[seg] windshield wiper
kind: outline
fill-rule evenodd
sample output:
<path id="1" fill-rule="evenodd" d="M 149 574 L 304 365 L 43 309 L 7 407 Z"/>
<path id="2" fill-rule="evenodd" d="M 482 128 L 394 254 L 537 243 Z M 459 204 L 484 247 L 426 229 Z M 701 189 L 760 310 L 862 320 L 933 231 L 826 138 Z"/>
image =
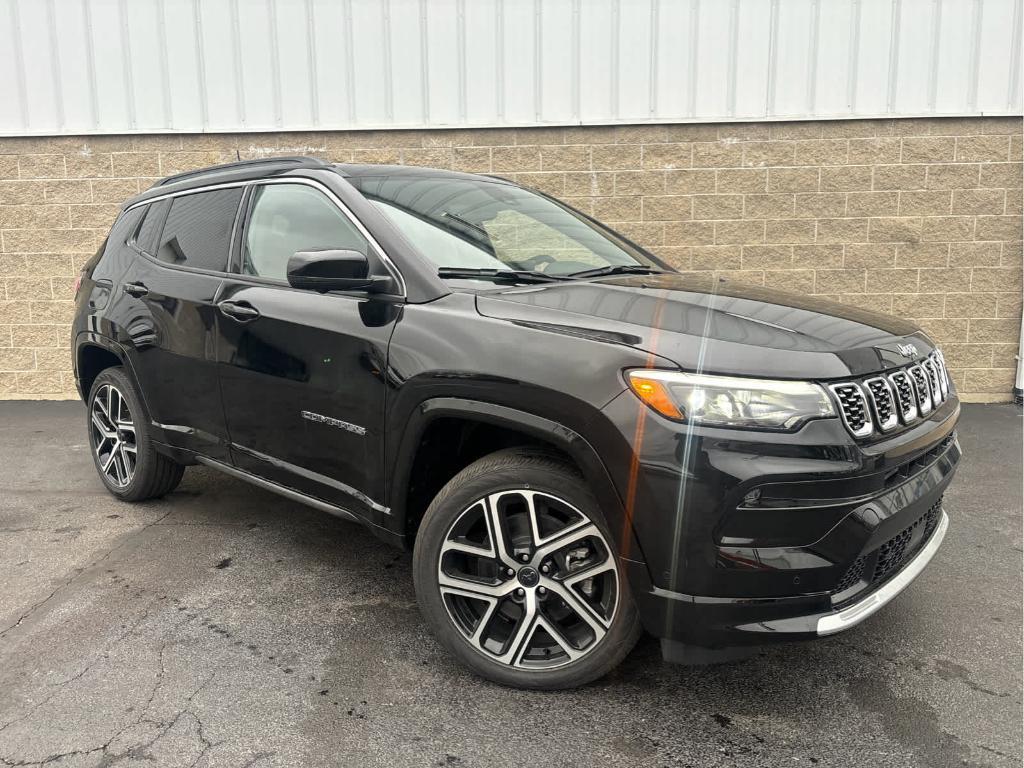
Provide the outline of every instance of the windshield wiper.
<path id="1" fill-rule="evenodd" d="M 665 271 L 656 268 L 640 265 L 610 265 L 608 266 L 569 273 L 568 277 L 573 278 L 585 278 L 609 275 L 622 274 L 660 274 Z"/>
<path id="2" fill-rule="evenodd" d="M 438 268 L 438 276 L 444 278 L 479 278 L 508 279 L 520 282 L 550 282 L 566 280 L 568 277 L 548 274 L 539 271 L 483 268 L 442 267 Z"/>
<path id="3" fill-rule="evenodd" d="M 469 221 L 466 219 L 450 212 L 444 212 L 441 214 L 442 218 L 447 218 L 475 232 L 480 234 L 485 242 L 489 242 L 489 235 L 486 229 Z"/>

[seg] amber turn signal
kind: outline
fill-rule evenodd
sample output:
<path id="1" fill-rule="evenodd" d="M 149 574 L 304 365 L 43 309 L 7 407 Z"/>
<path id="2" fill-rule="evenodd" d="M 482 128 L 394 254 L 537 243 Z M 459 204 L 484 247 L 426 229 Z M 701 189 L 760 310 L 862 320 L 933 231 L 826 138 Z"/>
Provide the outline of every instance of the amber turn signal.
<path id="1" fill-rule="evenodd" d="M 685 415 L 676 404 L 663 381 L 656 378 L 645 376 L 643 371 L 631 371 L 627 377 L 630 387 L 643 402 L 665 417 L 676 420 L 683 420 Z"/>

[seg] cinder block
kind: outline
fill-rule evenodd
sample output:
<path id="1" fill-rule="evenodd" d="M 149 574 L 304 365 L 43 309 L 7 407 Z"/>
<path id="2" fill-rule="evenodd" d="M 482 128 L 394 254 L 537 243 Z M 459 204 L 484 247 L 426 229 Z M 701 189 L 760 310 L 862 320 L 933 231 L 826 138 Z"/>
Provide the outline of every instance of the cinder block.
<path id="1" fill-rule="evenodd" d="M 956 162 L 1003 162 L 1009 160 L 1010 136 L 986 135 L 988 136 L 961 136 L 956 139 Z"/>
<path id="2" fill-rule="evenodd" d="M 765 222 L 758 220 L 731 220 L 729 221 L 716 221 L 715 226 L 715 244 L 753 244 L 765 242 Z"/>
<path id="3" fill-rule="evenodd" d="M 693 200 L 693 219 L 719 219 L 742 218 L 743 204 L 743 195 L 694 195 Z"/>
<path id="4" fill-rule="evenodd" d="M 951 137 L 907 137 L 902 139 L 902 148 L 901 163 L 927 163 L 948 162 L 954 160 L 954 152 L 956 145 L 956 139 Z"/>
<path id="5" fill-rule="evenodd" d="M 671 221 L 691 218 L 695 199 L 690 196 L 649 196 L 643 198 L 643 221 Z M 720 218 L 704 216 L 699 217 L 693 216 L 695 218 Z"/>

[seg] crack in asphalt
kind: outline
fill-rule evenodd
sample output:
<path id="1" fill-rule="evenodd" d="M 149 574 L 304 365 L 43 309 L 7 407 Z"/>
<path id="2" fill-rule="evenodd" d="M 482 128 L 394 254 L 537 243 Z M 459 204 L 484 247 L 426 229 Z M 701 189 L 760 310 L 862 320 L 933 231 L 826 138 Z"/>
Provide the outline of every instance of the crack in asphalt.
<path id="1" fill-rule="evenodd" d="M 150 528 L 160 523 L 176 511 L 172 508 L 157 520 L 151 523 L 146 524 L 134 531 L 128 533 L 122 541 L 96 560 L 82 568 L 76 569 L 73 575 L 57 587 L 44 599 L 34 604 L 13 623 L 0 631 L 0 640 L 19 626 L 37 610 L 44 605 L 69 586 L 84 574 L 89 572 L 105 561 L 116 552 L 134 540 L 141 534 Z"/>
<path id="2" fill-rule="evenodd" d="M 29 766 L 42 766 L 70 757 L 94 754 L 99 752 L 105 754 L 97 768 L 108 768 L 128 759 L 151 760 L 155 758 L 148 751 L 188 715 L 196 724 L 196 735 L 201 746 L 200 752 L 189 768 L 193 768 L 209 751 L 223 742 L 214 742 L 207 736 L 201 717 L 191 709 L 194 700 L 209 684 L 217 674 L 213 672 L 186 698 L 184 705 L 169 721 L 153 720 L 146 717 L 148 709 L 162 681 L 162 672 L 151 694 L 149 701 L 139 717 L 119 729 L 101 745 L 86 749 L 77 749 L 50 755 L 38 761 L 14 761 L 0 755 L 0 765 L 21 768 Z M 149 740 L 135 744 L 120 752 L 111 752 L 111 746 L 124 732 L 144 724 L 159 726 L 159 732 Z M 169 642 L 160 649 L 162 654 Z"/>
<path id="3" fill-rule="evenodd" d="M 27 720 L 69 686 L 82 678 L 99 663 L 105 660 L 112 649 L 124 641 L 152 616 L 152 609 L 155 604 L 163 601 L 164 597 L 153 593 L 154 597 L 146 605 L 141 616 L 114 639 L 97 652 L 84 668 L 67 679 L 49 684 L 56 689 L 20 716 L 0 725 L 0 734 L 12 726 Z M 163 661 L 166 649 L 175 640 L 167 639 L 161 645 L 159 651 L 160 672 L 157 681 L 145 705 L 144 713 L 154 699 L 166 671 Z M 175 625 L 175 629 L 186 621 L 182 621 Z"/>

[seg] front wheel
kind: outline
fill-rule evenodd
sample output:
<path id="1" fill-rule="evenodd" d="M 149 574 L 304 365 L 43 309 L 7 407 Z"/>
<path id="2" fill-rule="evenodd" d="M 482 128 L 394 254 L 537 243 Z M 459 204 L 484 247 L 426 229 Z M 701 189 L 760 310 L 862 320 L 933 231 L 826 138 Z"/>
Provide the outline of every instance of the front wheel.
<path id="1" fill-rule="evenodd" d="M 488 455 L 463 470 L 444 487 L 426 511 L 415 545 L 414 574 L 419 606 L 441 642 L 461 661 L 481 675 L 502 684 L 533 689 L 563 689 L 581 685 L 605 675 L 627 655 L 639 637 L 640 627 L 632 596 L 625 583 L 607 526 L 592 494 L 577 470 L 558 458 L 536 451 L 515 448 Z"/>

